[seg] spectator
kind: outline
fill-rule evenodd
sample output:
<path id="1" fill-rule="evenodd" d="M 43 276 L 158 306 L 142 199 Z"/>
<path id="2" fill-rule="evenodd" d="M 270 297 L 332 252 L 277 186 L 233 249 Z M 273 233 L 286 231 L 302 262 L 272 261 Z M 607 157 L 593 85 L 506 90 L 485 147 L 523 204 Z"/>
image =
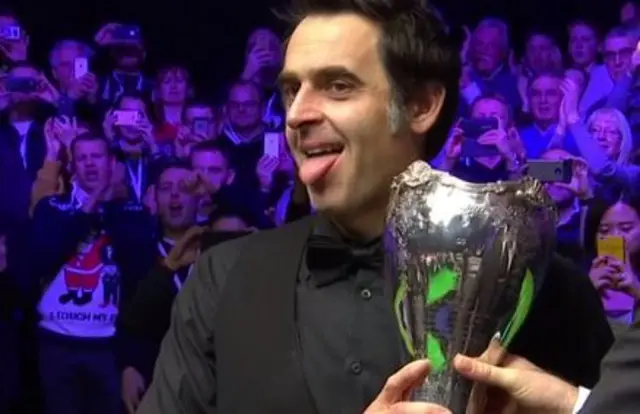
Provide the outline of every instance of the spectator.
<path id="1" fill-rule="evenodd" d="M 186 68 L 179 66 L 168 66 L 158 70 L 154 92 L 154 98 L 155 110 L 157 122 L 156 139 L 158 143 L 173 142 L 176 138 L 183 121 L 183 117 L 187 100 L 192 93 L 189 73 Z"/>

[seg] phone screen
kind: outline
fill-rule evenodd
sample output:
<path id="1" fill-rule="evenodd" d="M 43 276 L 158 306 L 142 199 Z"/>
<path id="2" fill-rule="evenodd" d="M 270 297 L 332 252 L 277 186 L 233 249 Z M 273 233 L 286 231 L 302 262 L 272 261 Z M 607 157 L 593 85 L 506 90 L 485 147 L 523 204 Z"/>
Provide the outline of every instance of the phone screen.
<path id="1" fill-rule="evenodd" d="M 116 118 L 115 125 L 122 126 L 137 126 L 140 120 L 140 115 L 138 111 L 132 110 L 115 110 L 114 113 Z"/>
<path id="2" fill-rule="evenodd" d="M 209 120 L 205 118 L 196 118 L 198 119 L 194 119 L 192 128 L 194 133 L 200 135 L 204 136 L 208 136 L 209 134 Z"/>
<path id="3" fill-rule="evenodd" d="M 485 133 L 499 128 L 499 123 L 497 118 L 477 118 L 472 119 L 464 119 L 459 123 L 458 128 L 462 130 L 465 138 L 472 139 L 477 139 Z"/>
<path id="4" fill-rule="evenodd" d="M 264 155 L 268 155 L 274 157 L 279 157 L 280 151 L 279 152 L 280 137 L 280 133 L 265 133 L 264 142 Z"/>
<path id="5" fill-rule="evenodd" d="M 87 74 L 89 70 L 88 67 L 88 59 L 84 57 L 78 57 L 74 59 L 74 76 L 76 79 L 80 78 L 86 74 Z"/>
<path id="6" fill-rule="evenodd" d="M 597 246 L 598 256 L 609 256 L 615 258 L 624 264 L 626 257 L 625 246 L 625 242 L 623 237 L 615 236 L 605 236 L 597 239 Z"/>

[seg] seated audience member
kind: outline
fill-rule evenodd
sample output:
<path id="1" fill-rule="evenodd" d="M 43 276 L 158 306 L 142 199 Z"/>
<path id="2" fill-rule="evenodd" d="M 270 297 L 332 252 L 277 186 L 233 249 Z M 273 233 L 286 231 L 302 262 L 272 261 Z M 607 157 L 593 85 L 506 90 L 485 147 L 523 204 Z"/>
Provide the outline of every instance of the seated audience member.
<path id="1" fill-rule="evenodd" d="M 588 253 L 594 258 L 591 264 L 590 277 L 594 285 L 599 292 L 609 320 L 615 333 L 620 333 L 625 327 L 638 320 L 638 305 L 640 299 L 640 201 L 637 197 L 625 197 L 614 202 L 597 199 L 590 205 L 585 230 L 585 247 Z"/>

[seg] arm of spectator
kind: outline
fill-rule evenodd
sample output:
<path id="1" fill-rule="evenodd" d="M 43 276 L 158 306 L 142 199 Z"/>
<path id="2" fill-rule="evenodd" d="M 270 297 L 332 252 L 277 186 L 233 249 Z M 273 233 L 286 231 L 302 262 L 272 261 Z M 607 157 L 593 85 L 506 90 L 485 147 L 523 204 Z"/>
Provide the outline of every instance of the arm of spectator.
<path id="1" fill-rule="evenodd" d="M 61 162 L 54 160 L 45 160 L 41 169 L 38 171 L 37 176 L 33 184 L 31 193 L 30 214 L 33 217 L 36 206 L 45 197 L 61 193 L 62 187 L 60 180 Z"/>
<path id="2" fill-rule="evenodd" d="M 51 196 L 43 199 L 36 205 L 32 219 L 30 243 L 30 256 L 38 259 L 33 261 L 33 274 L 38 277 L 47 276 L 53 277 L 68 258 L 76 249 L 79 243 L 91 233 L 91 216 L 78 209 L 75 209 L 69 201 L 57 196 Z"/>
<path id="3" fill-rule="evenodd" d="M 597 180 L 605 184 L 609 183 L 624 188 L 630 188 L 640 182 L 640 167 L 631 164 L 625 165 L 621 165 L 608 159 L 595 140 L 592 139 L 589 132 L 584 124 L 578 121 L 571 124 L 569 128 L 572 133 L 581 156 L 586 162 Z"/>
<path id="4" fill-rule="evenodd" d="M 630 73 L 623 76 L 615 83 L 613 88 L 607 98 L 605 106 L 617 109 L 621 111 L 622 113 L 626 113 L 628 99 L 635 77 Z"/>

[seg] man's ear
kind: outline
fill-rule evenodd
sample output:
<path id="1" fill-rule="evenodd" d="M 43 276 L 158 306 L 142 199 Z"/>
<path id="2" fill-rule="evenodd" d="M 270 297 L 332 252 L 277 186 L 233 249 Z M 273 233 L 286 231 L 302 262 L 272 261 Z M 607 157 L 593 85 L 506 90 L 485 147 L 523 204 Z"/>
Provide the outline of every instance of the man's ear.
<path id="1" fill-rule="evenodd" d="M 443 105 L 446 94 L 445 88 L 439 84 L 429 84 L 424 86 L 420 92 L 415 95 L 408 107 L 409 119 L 408 119 L 410 128 L 415 135 L 423 136 L 435 123 L 439 115 Z"/>

